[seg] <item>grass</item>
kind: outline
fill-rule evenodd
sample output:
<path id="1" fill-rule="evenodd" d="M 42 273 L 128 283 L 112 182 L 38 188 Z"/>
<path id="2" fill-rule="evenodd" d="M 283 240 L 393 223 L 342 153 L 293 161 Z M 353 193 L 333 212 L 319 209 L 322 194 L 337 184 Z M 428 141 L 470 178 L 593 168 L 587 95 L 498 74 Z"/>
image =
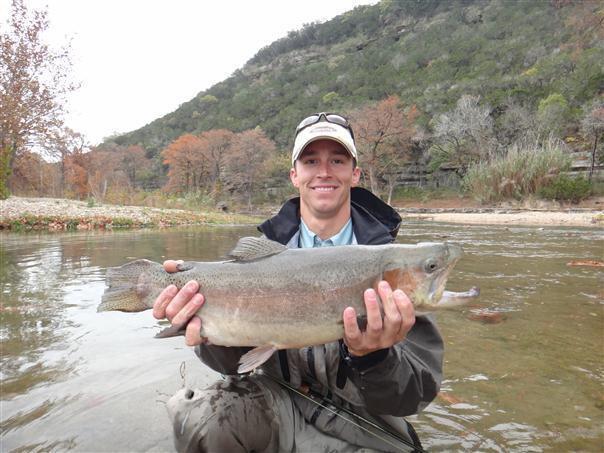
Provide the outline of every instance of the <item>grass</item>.
<path id="1" fill-rule="evenodd" d="M 559 174 L 568 170 L 571 165 L 571 159 L 561 143 L 551 140 L 546 143 L 520 146 L 513 146 L 504 156 L 500 156 L 488 161 L 478 163 L 470 167 L 462 182 L 464 190 L 482 203 L 501 201 L 507 199 L 513 199 L 520 200 L 536 194 L 555 180 Z"/>

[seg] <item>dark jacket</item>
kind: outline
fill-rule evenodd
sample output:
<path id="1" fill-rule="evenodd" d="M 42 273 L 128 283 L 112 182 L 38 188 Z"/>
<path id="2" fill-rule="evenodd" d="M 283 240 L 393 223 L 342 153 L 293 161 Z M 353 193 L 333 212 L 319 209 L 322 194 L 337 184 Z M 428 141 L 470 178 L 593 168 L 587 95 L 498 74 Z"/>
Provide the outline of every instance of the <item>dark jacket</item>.
<path id="1" fill-rule="evenodd" d="M 354 358 L 349 356 L 345 345 L 342 341 L 296 350 L 282 350 L 262 367 L 297 386 L 305 383 L 318 393 L 329 394 L 363 414 L 381 418 L 397 429 L 406 430 L 392 416 L 398 417 L 417 413 L 436 397 L 442 377 L 443 341 L 430 315 L 417 315 L 415 324 L 405 340 L 389 348 L 375 352 L 363 357 Z M 356 188 L 351 191 L 353 230 L 358 244 L 378 245 L 393 242 L 398 232 L 401 220 L 396 211 L 365 189 Z M 268 238 L 287 245 L 298 233 L 300 218 L 298 197 L 285 203 L 277 215 L 261 224 L 258 229 Z M 205 364 L 224 374 L 235 374 L 239 357 L 251 348 L 228 348 L 217 346 L 203 345 L 195 350 Z M 306 418 L 320 428 L 333 422 L 327 414 L 317 414 L 317 408 L 297 401 Z"/>

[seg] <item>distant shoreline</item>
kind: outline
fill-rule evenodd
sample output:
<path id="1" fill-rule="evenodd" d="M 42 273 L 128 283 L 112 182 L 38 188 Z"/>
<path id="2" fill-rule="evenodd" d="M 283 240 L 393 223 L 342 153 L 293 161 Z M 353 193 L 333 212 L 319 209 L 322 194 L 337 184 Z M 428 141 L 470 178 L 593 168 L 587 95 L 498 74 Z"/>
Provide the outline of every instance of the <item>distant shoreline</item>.
<path id="1" fill-rule="evenodd" d="M 165 227 L 181 225 L 225 224 L 259 224 L 263 218 L 259 217 L 217 212 L 204 212 L 136 206 L 99 205 L 89 206 L 86 202 L 75 200 L 51 198 L 11 197 L 0 202 L 0 230 L 26 231 L 31 230 L 48 230 L 53 231 L 125 228 Z M 546 226 L 565 226 L 598 227 L 604 226 L 604 211 L 596 209 L 518 209 L 465 207 L 433 208 L 419 202 L 423 206 L 415 208 L 407 206 L 398 210 L 404 221 L 408 219 L 450 223 Z"/>
<path id="2" fill-rule="evenodd" d="M 178 209 L 158 208 L 139 206 L 124 206 L 105 204 L 88 205 L 86 202 L 70 199 L 19 197 L 12 196 L 5 200 L 0 200 L 0 230 L 24 231 L 35 230 L 61 231 L 66 230 L 84 230 L 126 228 L 142 228 L 165 227 L 185 225 L 203 225 L 208 224 L 221 225 L 238 224 L 242 225 L 259 223 L 262 218 L 231 213 L 190 211 Z"/>
<path id="3" fill-rule="evenodd" d="M 517 210 L 513 212 L 509 210 L 500 210 L 494 209 L 481 212 L 467 212 L 435 210 L 427 212 L 422 212 L 411 210 L 411 212 L 405 210 L 399 211 L 403 219 L 413 219 L 436 222 L 470 224 L 505 225 L 548 226 L 604 227 L 604 211 L 584 210 L 580 211 L 566 210 L 555 211 L 547 210 Z"/>

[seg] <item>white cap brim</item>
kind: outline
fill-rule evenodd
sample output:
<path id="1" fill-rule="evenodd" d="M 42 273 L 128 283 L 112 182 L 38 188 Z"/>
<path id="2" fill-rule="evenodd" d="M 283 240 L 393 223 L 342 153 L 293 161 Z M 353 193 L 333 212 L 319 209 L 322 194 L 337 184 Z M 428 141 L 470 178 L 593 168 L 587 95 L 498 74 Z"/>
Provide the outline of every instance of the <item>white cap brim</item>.
<path id="1" fill-rule="evenodd" d="M 327 139 L 335 141 L 341 144 L 355 160 L 358 160 L 357 156 L 357 152 L 353 138 L 348 129 L 340 125 L 324 121 L 320 121 L 302 130 L 296 137 L 292 154 L 292 165 L 293 165 L 307 145 L 317 140 L 323 139 Z"/>

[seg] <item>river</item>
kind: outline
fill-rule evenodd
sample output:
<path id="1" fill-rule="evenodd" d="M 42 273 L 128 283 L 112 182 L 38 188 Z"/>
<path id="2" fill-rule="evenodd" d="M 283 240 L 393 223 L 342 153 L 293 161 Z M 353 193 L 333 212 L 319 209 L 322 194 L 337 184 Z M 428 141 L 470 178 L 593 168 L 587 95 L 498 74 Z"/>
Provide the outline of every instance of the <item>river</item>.
<path id="1" fill-rule="evenodd" d="M 190 228 L 105 232 L 0 234 L 0 287 L 1 403 L 0 417 L 1 451 L 173 451 L 171 430 L 164 403 L 181 386 L 202 387 L 221 377 L 202 365 L 180 338 L 157 340 L 151 337 L 163 327 L 148 312 L 132 314 L 95 311 L 104 288 L 105 269 L 136 258 L 200 260 L 216 260 L 224 256 L 241 236 L 257 234 L 252 227 L 200 227 Z M 398 241 L 402 243 L 448 240 L 462 245 L 466 253 L 451 275 L 447 290 L 464 291 L 475 285 L 481 287 L 481 296 L 474 305 L 436 314 L 446 344 L 445 375 L 441 395 L 422 413 L 411 418 L 426 448 L 432 451 L 566 451 L 570 450 L 601 451 L 604 443 L 604 273 L 602 268 L 566 266 L 573 259 L 604 259 L 604 232 L 600 229 L 475 226 L 412 222 L 403 224 Z M 491 323 L 477 315 L 482 309 L 498 315 Z"/>

